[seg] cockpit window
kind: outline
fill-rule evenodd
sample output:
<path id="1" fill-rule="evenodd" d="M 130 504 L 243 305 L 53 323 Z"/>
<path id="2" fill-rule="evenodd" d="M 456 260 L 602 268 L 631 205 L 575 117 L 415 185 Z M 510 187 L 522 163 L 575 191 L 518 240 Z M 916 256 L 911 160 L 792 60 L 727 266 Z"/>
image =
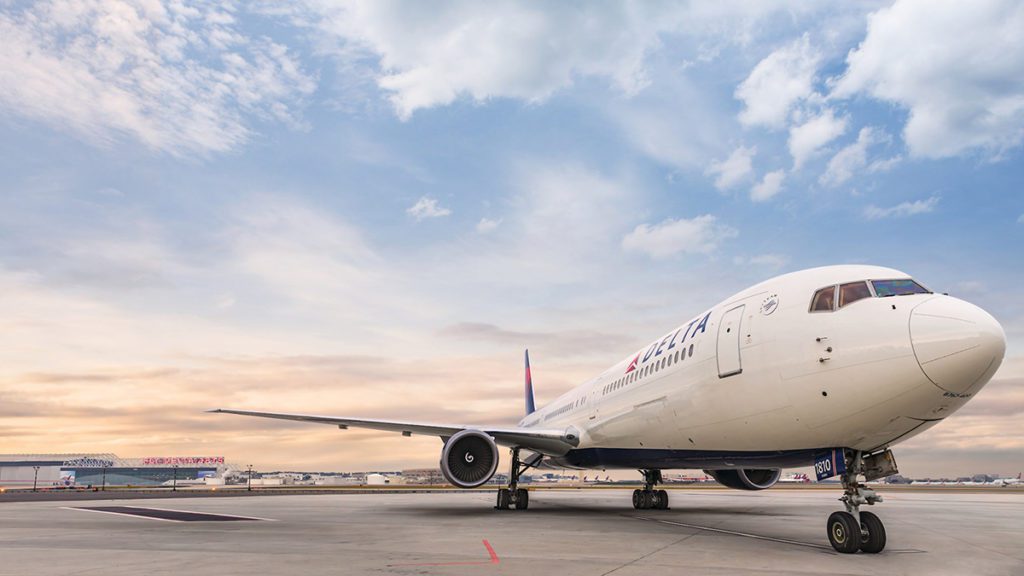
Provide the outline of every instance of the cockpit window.
<path id="1" fill-rule="evenodd" d="M 835 298 L 835 286 L 832 286 L 820 289 L 816 292 L 812 301 L 811 311 L 832 311 Z"/>
<path id="2" fill-rule="evenodd" d="M 838 307 L 841 308 L 851 303 L 861 299 L 868 298 L 872 296 L 866 282 L 865 281 L 849 283 L 840 285 L 839 292 L 839 303 Z"/>
<path id="3" fill-rule="evenodd" d="M 895 280 L 875 280 L 871 281 L 873 287 L 877 296 L 882 297 L 915 294 L 927 294 L 931 292 L 926 289 L 912 279 L 897 279 Z"/>

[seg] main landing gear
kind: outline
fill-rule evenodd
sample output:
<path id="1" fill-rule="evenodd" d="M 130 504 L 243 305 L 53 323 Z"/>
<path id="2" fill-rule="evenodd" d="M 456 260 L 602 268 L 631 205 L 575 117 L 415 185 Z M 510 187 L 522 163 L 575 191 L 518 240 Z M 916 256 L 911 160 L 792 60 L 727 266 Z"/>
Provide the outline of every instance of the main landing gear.
<path id="1" fill-rule="evenodd" d="M 541 454 L 534 454 L 525 461 L 521 461 L 519 456 L 520 448 L 511 448 L 511 462 L 508 488 L 502 488 L 498 490 L 495 510 L 507 510 L 513 507 L 518 510 L 527 510 L 529 503 L 529 491 L 523 488 L 518 488 L 519 477 L 527 470 L 538 465 L 543 458 Z"/>
<path id="2" fill-rule="evenodd" d="M 882 497 L 856 480 L 858 475 L 877 468 L 879 460 L 886 456 L 891 462 L 891 453 L 887 452 L 874 456 L 869 456 L 870 465 L 866 465 L 862 452 L 856 450 L 851 458 L 847 458 L 847 471 L 842 474 L 841 478 L 844 494 L 840 499 L 844 503 L 846 510 L 834 512 L 828 517 L 827 527 L 829 540 L 833 548 L 840 553 L 854 553 L 859 550 L 865 553 L 880 553 L 886 545 L 886 532 L 880 519 L 873 513 L 859 510 L 862 504 L 872 505 L 882 501 Z M 872 479 L 866 474 L 866 479 Z"/>
<path id="3" fill-rule="evenodd" d="M 669 499 L 667 491 L 663 489 L 657 490 L 654 489 L 657 484 L 663 482 L 662 477 L 661 470 L 640 470 L 644 477 L 644 489 L 640 489 L 634 490 L 632 500 L 634 509 L 654 509 L 665 510 L 669 509 Z"/>

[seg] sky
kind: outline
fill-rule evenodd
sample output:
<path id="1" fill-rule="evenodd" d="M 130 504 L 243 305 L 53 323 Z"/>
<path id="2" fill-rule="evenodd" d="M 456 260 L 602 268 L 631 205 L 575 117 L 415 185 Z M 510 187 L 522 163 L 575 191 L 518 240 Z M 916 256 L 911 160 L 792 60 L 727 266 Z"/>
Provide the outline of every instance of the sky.
<path id="1" fill-rule="evenodd" d="M 1008 334 L 1008 357 L 991 383 L 958 414 L 894 450 L 904 475 L 1018 474 L 1024 467 L 1024 193 L 1024 4 L 1012 1 L 782 2 L 415 2 L 322 0 L 226 3 L 147 0 L 0 1 L 0 453 L 113 452 L 122 456 L 217 455 L 262 469 L 357 470 L 435 466 L 439 440 L 207 414 L 218 407 L 468 423 L 515 423 L 522 411 L 522 349 L 530 347 L 538 404 L 543 404 L 743 287 L 785 272 L 826 264 L 869 263 L 903 269 L 932 289 L 968 299 L 994 314 Z"/>

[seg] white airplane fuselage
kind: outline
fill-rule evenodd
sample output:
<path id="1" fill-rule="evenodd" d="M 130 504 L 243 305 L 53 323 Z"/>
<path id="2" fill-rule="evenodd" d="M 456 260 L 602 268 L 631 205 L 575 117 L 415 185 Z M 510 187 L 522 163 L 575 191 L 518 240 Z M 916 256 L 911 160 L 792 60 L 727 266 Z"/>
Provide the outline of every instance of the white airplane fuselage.
<path id="1" fill-rule="evenodd" d="M 748 288 L 695 317 L 522 420 L 520 427 L 573 430 L 580 441 L 567 454 L 547 458 L 551 465 L 582 468 L 706 468 L 741 467 L 780 468 L 811 465 L 816 451 L 837 446 L 872 453 L 927 430 L 960 408 L 992 378 L 1005 353 L 1005 333 L 993 317 L 973 304 L 945 295 L 927 293 L 884 296 L 875 293 L 830 311 L 811 311 L 812 300 L 819 289 L 860 281 L 910 279 L 906 273 L 887 268 L 849 265 L 818 268 L 780 276 Z"/>

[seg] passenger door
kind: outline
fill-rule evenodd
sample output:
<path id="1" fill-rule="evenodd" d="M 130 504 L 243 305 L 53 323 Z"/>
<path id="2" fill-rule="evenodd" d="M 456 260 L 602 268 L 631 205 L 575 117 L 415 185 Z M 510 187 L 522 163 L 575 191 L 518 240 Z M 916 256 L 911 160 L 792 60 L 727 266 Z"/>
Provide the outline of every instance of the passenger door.
<path id="1" fill-rule="evenodd" d="M 740 335 L 745 305 L 741 304 L 725 312 L 719 325 L 717 344 L 717 354 L 719 377 L 723 378 L 742 373 L 742 368 L 740 350 Z"/>

